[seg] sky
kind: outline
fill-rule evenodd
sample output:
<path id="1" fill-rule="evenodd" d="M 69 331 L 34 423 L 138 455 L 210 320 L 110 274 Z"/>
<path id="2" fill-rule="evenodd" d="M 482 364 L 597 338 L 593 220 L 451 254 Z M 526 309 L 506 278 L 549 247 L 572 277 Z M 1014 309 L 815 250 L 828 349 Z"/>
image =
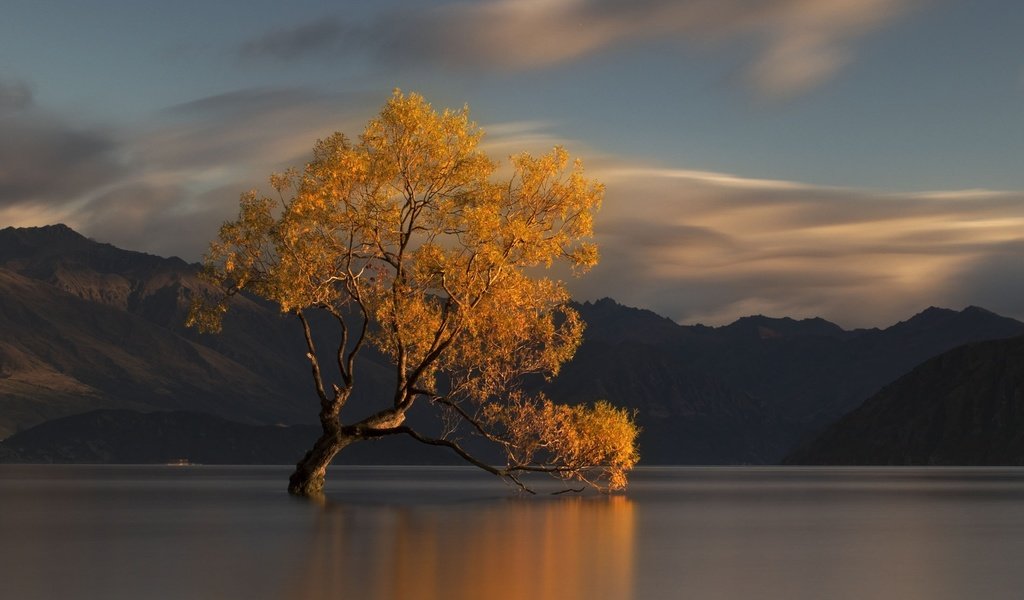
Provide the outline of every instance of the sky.
<path id="1" fill-rule="evenodd" d="M 485 148 L 494 157 L 564 145 L 608 191 L 595 225 L 602 263 L 569 286 L 579 301 L 609 297 L 686 323 L 723 324 L 745 315 L 824 317 L 846 327 L 886 326 L 933 305 L 954 308 L 976 305 L 1024 319 L 1024 3 L 1002 0 L 571 0 L 244 2 L 117 0 L 65 2 L 5 0 L 0 27 L 0 227 L 66 223 L 92 238 L 130 249 L 198 261 L 222 222 L 235 216 L 240 192 L 267 188 L 268 174 L 307 162 L 314 141 L 338 130 L 356 137 L 396 88 L 421 93 L 437 108 L 470 106 L 472 118 L 486 131 Z"/>

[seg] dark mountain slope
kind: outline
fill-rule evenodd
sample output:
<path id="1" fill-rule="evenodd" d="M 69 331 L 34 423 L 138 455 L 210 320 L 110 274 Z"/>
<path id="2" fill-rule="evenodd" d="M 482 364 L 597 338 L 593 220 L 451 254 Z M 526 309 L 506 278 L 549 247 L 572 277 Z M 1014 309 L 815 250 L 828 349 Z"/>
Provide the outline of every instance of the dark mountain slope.
<path id="1" fill-rule="evenodd" d="M 146 408 L 203 410 L 243 420 L 271 420 L 281 415 L 286 399 L 276 396 L 266 378 L 212 350 L 161 328 L 136 315 L 65 293 L 50 286 L 0 268 L 0 332 L 0 395 L 3 399 L 0 429 L 7 432 L 58 416 L 100 407 Z"/>
<path id="2" fill-rule="evenodd" d="M 802 448 L 787 457 L 786 462 L 793 464 L 889 465 L 1024 465 L 1024 337 L 966 345 L 929 360 L 888 386 Z"/>
<path id="3" fill-rule="evenodd" d="M 175 258 L 166 258 L 125 250 L 87 239 L 64 225 L 0 230 L 0 266 L 78 297 L 130 313 L 178 335 L 209 347 L 256 372 L 277 371 L 292 384 L 298 383 L 299 375 L 282 365 L 280 349 L 303 344 L 301 334 L 269 304 L 244 296 L 236 298 L 226 321 L 225 331 L 219 335 L 202 335 L 184 327 L 184 323 L 192 297 L 198 293 L 216 293 L 197 277 L 198 267 Z"/>

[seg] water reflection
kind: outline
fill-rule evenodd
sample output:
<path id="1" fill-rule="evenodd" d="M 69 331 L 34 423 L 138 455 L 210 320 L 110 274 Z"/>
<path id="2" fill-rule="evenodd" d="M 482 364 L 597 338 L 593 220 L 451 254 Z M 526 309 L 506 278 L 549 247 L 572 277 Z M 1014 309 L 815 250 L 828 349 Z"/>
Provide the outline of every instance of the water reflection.
<path id="1" fill-rule="evenodd" d="M 331 474 L 328 507 L 290 499 L 282 488 L 288 468 L 32 467 L 0 466 L 0 597 L 21 599 L 310 599 L 558 598 L 641 599 L 683 598 L 776 600 L 890 598 L 907 599 L 1020 598 L 1024 583 L 1024 469 L 643 469 L 637 472 L 627 496 L 519 498 L 475 470 L 345 469 Z"/>
<path id="2" fill-rule="evenodd" d="M 637 598 L 764 599 L 828 598 L 833 599 L 906 599 L 1019 598 L 1024 576 L 1017 558 L 1024 549 L 1024 471 L 1017 469 L 759 469 L 667 470 L 647 473 L 634 499 L 638 506 L 637 527 L 639 575 L 634 592 Z"/>
<path id="3" fill-rule="evenodd" d="M 330 505 L 316 518 L 306 566 L 289 586 L 292 597 L 310 600 L 325 598 L 415 598 L 424 600 L 469 598 L 510 599 L 535 598 L 583 599 L 631 597 L 634 578 L 634 504 L 624 496 L 583 498 L 514 499 L 428 507 L 399 506 L 381 507 Z"/>

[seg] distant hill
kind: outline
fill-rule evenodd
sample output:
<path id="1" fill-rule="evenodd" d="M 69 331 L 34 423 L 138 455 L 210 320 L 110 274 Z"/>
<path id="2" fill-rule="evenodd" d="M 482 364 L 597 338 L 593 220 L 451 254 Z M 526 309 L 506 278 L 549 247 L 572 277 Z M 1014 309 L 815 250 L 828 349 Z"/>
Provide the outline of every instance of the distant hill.
<path id="1" fill-rule="evenodd" d="M 198 265 L 126 250 L 87 239 L 64 225 L 0 230 L 0 439 L 53 419 L 103 409 L 124 409 L 143 413 L 174 411 L 204 412 L 249 425 L 314 423 L 317 408 L 300 328 L 271 305 L 251 297 L 237 297 L 220 335 L 201 335 L 183 325 L 192 296 L 212 291 L 197 277 Z M 760 464 L 777 462 L 797 445 L 924 360 L 965 343 L 1024 334 L 1024 324 L 972 306 L 961 311 L 931 308 L 889 328 L 847 331 L 823 319 L 746 317 L 724 327 L 683 326 L 649 311 L 627 307 L 608 299 L 576 305 L 587 326 L 578 354 L 544 390 L 556 400 L 574 403 L 603 399 L 639 412 L 642 460 L 649 464 Z M 371 411 L 370 400 L 388 395 L 392 368 L 371 351 L 360 358 L 360 385 L 349 407 Z M 326 350 L 335 344 L 329 335 L 319 335 L 318 345 Z"/>
<path id="2" fill-rule="evenodd" d="M 813 440 L 786 458 L 788 464 L 877 465 L 1024 465 L 1024 336 L 1010 339 L 969 344 L 932 358 L 886 387 Z"/>

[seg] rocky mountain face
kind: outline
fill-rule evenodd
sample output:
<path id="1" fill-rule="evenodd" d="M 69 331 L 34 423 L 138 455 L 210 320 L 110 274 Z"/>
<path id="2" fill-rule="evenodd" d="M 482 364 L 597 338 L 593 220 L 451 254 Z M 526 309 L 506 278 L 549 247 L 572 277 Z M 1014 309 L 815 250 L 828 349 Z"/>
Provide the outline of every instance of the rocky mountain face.
<path id="1" fill-rule="evenodd" d="M 101 409 L 127 409 L 137 411 L 198 411 L 253 425 L 314 423 L 317 411 L 300 328 L 270 305 L 251 298 L 237 298 L 220 335 L 201 335 L 182 325 L 193 294 L 210 292 L 196 276 L 197 267 L 176 259 L 131 252 L 90 240 L 61 225 L 37 228 L 0 230 L 0 438 L 55 418 Z M 932 308 L 887 329 L 847 331 L 822 319 L 747 317 L 725 327 L 683 326 L 649 311 L 625 307 L 609 299 L 576 305 L 587 325 L 584 342 L 573 360 L 544 389 L 555 401 L 590 402 L 601 398 L 636 410 L 642 428 L 641 453 L 646 463 L 707 464 L 775 463 L 794 447 L 921 362 L 964 343 L 1024 334 L 1024 324 L 974 307 L 960 311 Z M 360 363 L 360 388 L 350 405 L 388 393 L 389 366 L 369 352 Z M 320 348 L 332 347 L 330 336 L 319 336 Z"/>
<path id="2" fill-rule="evenodd" d="M 1024 337 L 967 344 L 931 359 L 889 385 L 787 458 L 788 464 L 883 465 L 1024 465 Z"/>

